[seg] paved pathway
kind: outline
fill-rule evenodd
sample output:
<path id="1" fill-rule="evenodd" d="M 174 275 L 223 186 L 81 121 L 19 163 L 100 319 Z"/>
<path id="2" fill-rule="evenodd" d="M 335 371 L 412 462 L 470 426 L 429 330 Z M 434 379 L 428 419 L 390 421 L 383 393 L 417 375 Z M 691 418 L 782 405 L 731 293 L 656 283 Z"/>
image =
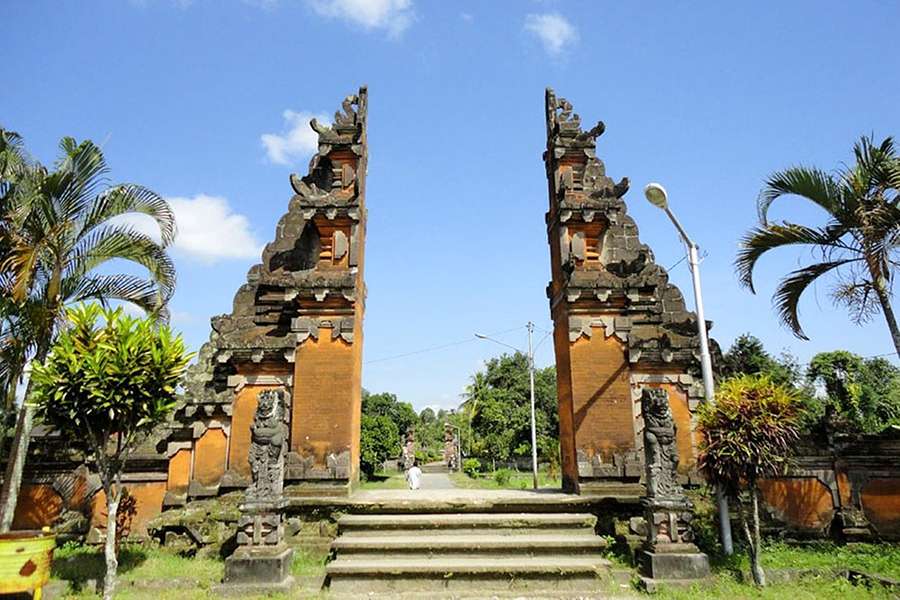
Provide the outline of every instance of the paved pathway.
<path id="1" fill-rule="evenodd" d="M 435 490 L 445 490 L 456 489 L 456 487 L 447 474 L 443 473 L 423 473 L 421 479 L 420 490 L 424 491 Z"/>

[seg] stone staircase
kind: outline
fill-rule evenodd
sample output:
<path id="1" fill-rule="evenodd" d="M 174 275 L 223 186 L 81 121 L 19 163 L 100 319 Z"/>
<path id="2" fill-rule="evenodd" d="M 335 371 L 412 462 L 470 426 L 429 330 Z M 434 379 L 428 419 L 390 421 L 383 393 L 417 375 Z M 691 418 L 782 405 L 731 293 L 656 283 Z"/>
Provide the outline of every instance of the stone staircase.
<path id="1" fill-rule="evenodd" d="M 601 555 L 606 541 L 594 534 L 595 516 L 583 513 L 425 513 L 421 514 L 352 514 L 343 516 L 338 520 L 339 534 L 332 544 L 334 558 L 327 566 L 327 584 L 334 595 L 405 594 L 466 596 L 475 593 L 479 596 L 517 592 L 540 593 L 578 592 L 593 593 L 604 587 L 610 564 Z"/>
<path id="2" fill-rule="evenodd" d="M 448 474 L 450 471 L 449 467 L 446 462 L 440 461 L 442 462 L 438 462 L 426 463 L 420 467 L 423 473 L 439 473 Z"/>

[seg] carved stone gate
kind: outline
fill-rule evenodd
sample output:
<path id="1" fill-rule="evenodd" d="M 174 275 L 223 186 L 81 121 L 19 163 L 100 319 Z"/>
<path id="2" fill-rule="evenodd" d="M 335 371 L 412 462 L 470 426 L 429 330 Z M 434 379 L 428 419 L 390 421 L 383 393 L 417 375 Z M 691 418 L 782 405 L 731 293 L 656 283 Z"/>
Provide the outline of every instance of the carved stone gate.
<path id="1" fill-rule="evenodd" d="M 694 313 L 687 312 L 681 291 L 669 282 L 667 272 L 654 262 L 652 250 L 640 241 L 637 228 L 623 198 L 630 186 L 627 177 L 617 183 L 607 177 L 604 163 L 596 155 L 596 140 L 606 129 L 602 121 L 586 132 L 571 104 L 548 89 L 545 96 L 547 145 L 544 155 L 549 192 L 549 209 L 546 220 L 551 259 L 551 281 L 547 289 L 554 331 L 564 489 L 586 491 L 613 483 L 638 482 L 642 472 L 642 429 L 640 399 L 643 386 L 666 388 L 678 430 L 677 442 L 683 474 L 688 477 L 694 463 L 693 412 L 703 395 L 702 384 L 690 374 L 699 370 L 699 344 Z"/>

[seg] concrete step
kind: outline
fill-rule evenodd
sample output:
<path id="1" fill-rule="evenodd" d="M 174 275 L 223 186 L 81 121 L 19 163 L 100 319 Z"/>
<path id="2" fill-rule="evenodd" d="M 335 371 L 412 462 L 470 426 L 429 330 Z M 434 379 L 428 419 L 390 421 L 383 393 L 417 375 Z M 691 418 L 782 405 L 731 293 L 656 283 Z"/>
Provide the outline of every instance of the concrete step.
<path id="1" fill-rule="evenodd" d="M 447 474 L 450 472 L 449 467 L 445 462 L 437 462 L 433 463 L 428 463 L 421 466 L 422 473 L 440 473 Z"/>
<path id="2" fill-rule="evenodd" d="M 571 534 L 546 533 L 514 535 L 499 535 L 487 531 L 469 534 L 444 534 L 436 536 L 408 535 L 374 536 L 349 534 L 340 536 L 330 546 L 341 558 L 355 559 L 375 554 L 393 557 L 411 555 L 428 557 L 432 556 L 451 557 L 483 556 L 498 557 L 529 556 L 598 554 L 608 545 L 604 539 L 589 533 Z"/>
<path id="3" fill-rule="evenodd" d="M 419 590 L 423 592 L 488 590 L 582 590 L 595 589 L 608 580 L 609 562 L 598 557 L 558 556 L 495 558 L 479 556 L 467 558 L 347 558 L 340 556 L 326 567 L 331 591 L 336 593 L 359 592 L 411 592 Z"/>
<path id="4" fill-rule="evenodd" d="M 419 535 L 428 531 L 442 534 L 459 533 L 470 533 L 487 530 L 491 533 L 509 535 L 551 531 L 561 534 L 592 534 L 597 518 L 587 513 L 441 513 L 439 514 L 371 514 L 361 514 L 345 515 L 339 518 L 338 525 L 340 535 L 352 533 L 356 535 Z"/>

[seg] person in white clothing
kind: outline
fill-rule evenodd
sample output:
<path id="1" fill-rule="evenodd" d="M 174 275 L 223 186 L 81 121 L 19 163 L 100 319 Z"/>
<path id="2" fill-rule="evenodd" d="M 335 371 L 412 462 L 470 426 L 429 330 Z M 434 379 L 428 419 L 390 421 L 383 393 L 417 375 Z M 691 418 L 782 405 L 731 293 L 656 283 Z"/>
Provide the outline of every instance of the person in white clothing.
<path id="1" fill-rule="evenodd" d="M 407 471 L 406 476 L 407 481 L 410 489 L 415 490 L 419 489 L 422 472 L 418 465 L 418 461 L 416 460 L 411 468 Z"/>

